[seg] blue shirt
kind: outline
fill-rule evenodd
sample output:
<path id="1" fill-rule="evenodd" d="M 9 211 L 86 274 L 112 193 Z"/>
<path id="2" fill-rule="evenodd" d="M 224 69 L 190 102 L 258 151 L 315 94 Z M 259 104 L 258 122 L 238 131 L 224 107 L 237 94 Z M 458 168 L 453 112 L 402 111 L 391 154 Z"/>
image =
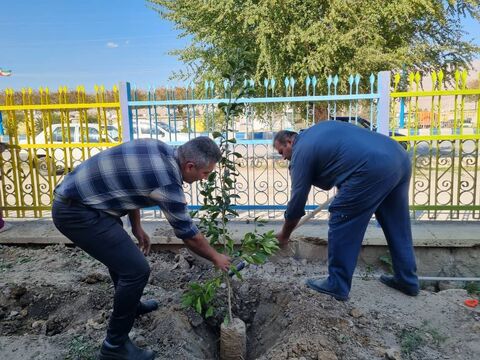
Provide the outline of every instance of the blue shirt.
<path id="1" fill-rule="evenodd" d="M 290 165 L 291 187 L 291 197 L 285 213 L 285 219 L 299 219 L 305 214 L 304 208 L 312 185 L 328 191 L 335 186 L 339 187 L 347 179 L 354 174 L 358 174 L 367 181 L 386 172 L 391 171 L 400 166 L 404 166 L 407 154 L 400 144 L 388 137 L 352 124 L 339 121 L 323 121 L 299 133 L 296 137 L 293 145 Z"/>
<path id="2" fill-rule="evenodd" d="M 198 230 L 188 213 L 186 200 L 182 186 L 183 180 L 174 149 L 168 145 L 160 141 L 152 139 L 138 139 L 105 150 L 83 162 L 64 178 L 54 191 L 62 196 L 82 203 L 90 207 L 108 212 L 117 216 L 123 216 L 130 210 L 153 206 L 159 206 L 174 230 L 176 236 L 182 239 L 190 238 L 197 234 Z"/>

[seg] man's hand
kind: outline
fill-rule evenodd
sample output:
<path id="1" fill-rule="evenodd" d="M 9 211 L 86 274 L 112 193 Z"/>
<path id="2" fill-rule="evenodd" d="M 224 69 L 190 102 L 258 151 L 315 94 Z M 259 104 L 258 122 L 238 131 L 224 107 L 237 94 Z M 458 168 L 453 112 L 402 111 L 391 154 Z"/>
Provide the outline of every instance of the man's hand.
<path id="1" fill-rule="evenodd" d="M 300 218 L 296 219 L 286 219 L 284 223 L 280 232 L 276 234 L 276 237 L 279 242 L 280 247 L 283 249 L 288 249 L 288 245 L 290 236 L 293 231 L 296 227 L 300 219 Z"/>
<path id="2" fill-rule="evenodd" d="M 276 237 L 279 242 L 279 244 L 280 248 L 285 249 L 288 247 L 289 237 L 286 236 L 282 233 L 284 232 L 280 232 L 276 234 Z"/>
<path id="3" fill-rule="evenodd" d="M 150 251 L 151 247 L 151 243 L 150 239 L 148 235 L 143 229 L 142 227 L 135 227 L 137 228 L 132 228 L 132 232 L 138 241 L 138 245 L 140 249 L 143 253 L 144 255 L 148 255 Z"/>
<path id="4" fill-rule="evenodd" d="M 228 271 L 231 263 L 231 259 L 227 256 L 223 254 L 219 253 L 217 253 L 217 254 L 212 261 L 217 268 L 223 271 Z"/>
<path id="5" fill-rule="evenodd" d="M 151 245 L 150 239 L 147 233 L 146 234 L 141 225 L 140 218 L 140 209 L 135 209 L 128 212 L 129 218 L 132 228 L 132 232 L 138 241 L 138 245 L 140 249 L 144 255 L 148 255 L 150 251 Z"/>
<path id="6" fill-rule="evenodd" d="M 191 250 L 197 254 L 209 260 L 219 269 L 223 271 L 228 271 L 230 266 L 231 261 L 229 257 L 223 254 L 219 253 L 210 245 L 205 237 L 201 233 L 197 233 L 196 235 L 191 238 L 185 239 L 183 240 L 186 246 Z"/>

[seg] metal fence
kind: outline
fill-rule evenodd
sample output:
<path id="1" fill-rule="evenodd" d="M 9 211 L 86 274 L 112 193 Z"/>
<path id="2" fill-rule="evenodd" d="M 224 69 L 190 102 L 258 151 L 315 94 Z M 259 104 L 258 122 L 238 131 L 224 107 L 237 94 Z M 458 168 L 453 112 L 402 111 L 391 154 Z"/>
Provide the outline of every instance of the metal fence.
<path id="1" fill-rule="evenodd" d="M 318 95 L 319 79 L 309 76 L 300 83 L 290 77 L 278 82 L 274 79 L 265 79 L 261 85 L 250 82 L 256 88 L 257 96 L 239 99 L 245 104 L 245 113 L 234 123 L 235 151 L 242 154 L 237 182 L 237 206 L 244 216 L 281 217 L 288 201 L 290 188 L 287 163 L 274 152 L 271 144 L 274 133 L 280 129 L 298 130 L 323 120 L 348 121 L 391 136 L 404 145 L 411 154 L 414 167 L 410 200 L 413 215 L 419 218 L 440 219 L 478 219 L 480 211 L 478 183 L 479 102 L 480 90 L 466 88 L 466 73 L 458 73 L 453 89 L 444 91 L 442 73 L 433 74 L 431 91 L 421 88 L 422 80 L 418 74 L 405 76 L 395 75 L 390 82 L 390 72 L 383 72 L 363 80 L 358 75 L 347 78 L 347 94 L 338 94 L 340 78 L 331 76 L 326 79 L 327 94 Z M 7 216 L 30 217 L 44 216 L 50 207 L 53 188 L 75 165 L 104 148 L 132 139 L 145 137 L 158 139 L 176 146 L 198 135 L 209 135 L 221 125 L 222 119 L 217 106 L 224 98 L 228 83 L 216 84 L 207 81 L 201 88 L 161 88 L 137 89 L 124 82 L 111 91 L 96 87 L 94 96 L 88 96 L 82 87 L 71 93 L 62 87 L 56 95 L 41 89 L 38 99 L 33 99 L 31 90 L 22 92 L 20 97 L 8 89 L 5 93 L 5 105 L 0 105 L 8 148 L 0 157 L 2 180 L 0 202 Z M 334 193 L 312 189 L 307 205 L 309 210 L 331 197 Z M 191 208 L 197 208 L 202 201 L 196 183 L 185 188 Z M 158 216 L 158 211 L 149 211 L 143 216 Z M 361 92 L 362 82 L 367 91 Z"/>
<path id="2" fill-rule="evenodd" d="M 83 87 L 78 87 L 73 93 L 64 88 L 59 88 L 57 93 L 52 93 L 47 89 L 41 89 L 35 95 L 30 88 L 16 95 L 12 90 L 5 90 L 5 105 L 0 106 L 2 129 L 1 140 L 8 144 L 7 149 L 0 156 L 1 187 L 0 202 L 5 216 L 28 217 L 45 217 L 45 212 L 50 210 L 55 186 L 79 163 L 108 147 L 118 145 L 121 141 L 121 127 L 119 112 L 118 88 L 114 88 L 108 95 L 104 88 L 96 87 L 94 96 L 88 97 Z"/>
<path id="3" fill-rule="evenodd" d="M 234 151 L 243 155 L 239 162 L 239 175 L 236 184 L 236 192 L 239 197 L 236 201 L 237 210 L 242 211 L 244 216 L 278 217 L 282 215 L 288 201 L 290 188 L 287 163 L 274 153 L 272 145 L 273 134 L 280 129 L 290 128 L 296 130 L 310 126 L 319 121 L 327 119 L 352 122 L 375 131 L 388 132 L 389 91 L 381 93 L 377 90 L 382 87 L 388 91 L 389 85 L 389 73 L 384 72 L 378 78 L 372 74 L 367 81 L 369 92 L 359 93 L 360 75 L 350 76 L 348 80 L 348 94 L 337 94 L 338 77 L 330 77 L 326 79 L 327 95 L 317 95 L 318 83 L 316 77 L 307 77 L 304 84 L 305 94 L 295 96 L 295 79 L 286 77 L 280 87 L 274 79 L 266 79 L 256 93 L 264 96 L 237 99 L 245 105 L 245 114 L 239 117 L 233 127 L 236 140 Z M 164 100 L 156 100 L 161 94 L 152 87 L 145 92 L 130 88 L 129 84 L 124 84 L 119 91 L 124 95 L 122 103 L 129 104 L 123 108 L 123 117 L 131 119 L 129 127 L 124 126 L 124 138 L 153 137 L 176 145 L 198 135 L 211 135 L 213 131 L 218 130 L 223 118 L 217 110 L 217 104 L 229 101 L 224 97 L 229 83 L 224 82 L 219 90 L 212 81 L 204 84 L 204 98 L 198 99 L 195 95 L 195 88 L 188 87 L 183 93 L 173 88 L 163 92 Z M 315 208 L 317 203 L 326 201 L 334 193 L 313 189 L 307 203 L 307 211 Z M 187 199 L 193 209 L 198 208 L 202 202 L 197 183 L 185 188 Z M 383 123 L 376 121 L 381 118 L 385 119 Z M 383 111 L 383 116 L 377 115 Z"/>
<path id="4" fill-rule="evenodd" d="M 415 216 L 431 219 L 459 219 L 472 220 L 480 218 L 479 159 L 480 124 L 480 88 L 472 89 L 468 88 L 466 71 L 457 71 L 449 89 L 445 89 L 443 71 L 433 72 L 423 80 L 418 72 L 402 76 L 398 74 L 394 76 L 394 90 L 391 94 L 392 102 L 390 129 L 395 134 L 393 138 L 406 144 L 411 155 L 413 168 L 410 201 L 411 209 L 415 211 Z"/>

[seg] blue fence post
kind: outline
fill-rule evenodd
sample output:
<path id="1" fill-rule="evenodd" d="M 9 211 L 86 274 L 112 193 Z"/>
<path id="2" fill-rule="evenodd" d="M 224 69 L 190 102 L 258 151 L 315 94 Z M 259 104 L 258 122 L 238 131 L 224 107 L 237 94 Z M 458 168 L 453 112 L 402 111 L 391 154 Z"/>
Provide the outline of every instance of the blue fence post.
<path id="1" fill-rule="evenodd" d="M 390 78 L 391 74 L 390 71 L 383 71 L 378 73 L 378 95 L 379 97 L 377 109 L 377 132 L 388 136 L 389 134 L 390 103 Z"/>
<path id="2" fill-rule="evenodd" d="M 405 98 L 401 97 L 403 98 L 400 98 L 400 104 L 399 123 L 399 128 L 404 129 L 405 127 Z M 407 66 L 403 65 L 403 69 L 401 74 L 400 81 L 402 81 L 402 79 L 405 79 L 407 75 L 406 71 L 406 67 Z"/>
<path id="3" fill-rule="evenodd" d="M 122 126 L 122 142 L 127 142 L 133 139 L 133 128 L 132 113 L 129 106 L 130 96 L 130 82 L 120 82 L 119 87 L 119 91 L 120 111 Z"/>
<path id="4" fill-rule="evenodd" d="M 404 129 L 405 127 L 405 112 L 404 107 L 405 109 L 405 102 L 404 104 L 405 99 L 402 97 L 400 100 L 400 104 L 399 121 L 399 128 Z"/>
<path id="5" fill-rule="evenodd" d="M 4 130 L 3 125 L 2 114 L 0 111 L 0 135 L 4 135 Z"/>

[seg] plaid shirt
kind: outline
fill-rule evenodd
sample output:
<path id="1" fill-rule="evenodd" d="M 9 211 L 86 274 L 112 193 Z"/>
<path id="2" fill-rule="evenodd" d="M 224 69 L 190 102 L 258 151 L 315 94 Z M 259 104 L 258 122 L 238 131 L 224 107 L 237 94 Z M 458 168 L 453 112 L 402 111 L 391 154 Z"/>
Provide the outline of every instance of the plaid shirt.
<path id="1" fill-rule="evenodd" d="M 141 139 L 131 141 L 103 151 L 82 163 L 66 176 L 62 183 L 58 185 L 55 191 L 59 195 L 79 202 L 90 207 L 108 212 L 117 216 L 124 216 L 130 210 L 153 206 L 159 206 L 170 224 L 173 228 L 176 236 L 182 239 L 190 238 L 197 234 L 198 230 L 188 213 L 186 200 L 182 185 L 182 177 L 174 149 L 158 140 L 150 139 Z"/>

